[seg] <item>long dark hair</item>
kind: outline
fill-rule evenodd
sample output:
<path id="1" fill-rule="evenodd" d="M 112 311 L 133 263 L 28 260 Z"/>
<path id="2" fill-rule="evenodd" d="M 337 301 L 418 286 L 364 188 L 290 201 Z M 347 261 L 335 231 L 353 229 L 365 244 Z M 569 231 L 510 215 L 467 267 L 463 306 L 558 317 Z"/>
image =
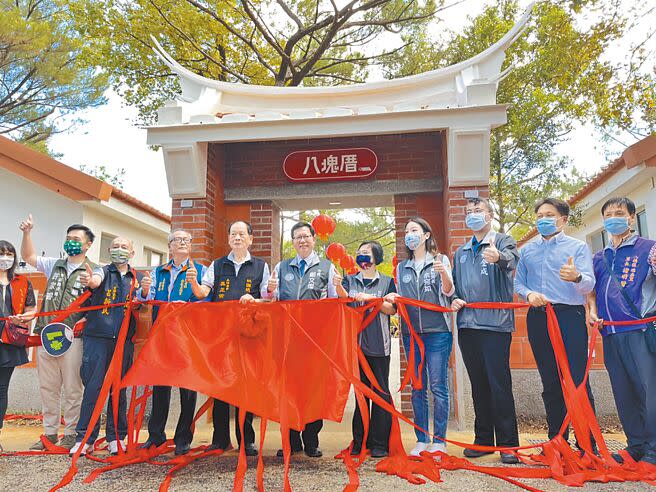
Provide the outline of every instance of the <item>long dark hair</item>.
<path id="1" fill-rule="evenodd" d="M 14 272 L 18 263 L 18 258 L 15 247 L 9 242 L 4 240 L 0 240 L 0 254 L 13 254 L 14 258 L 13 264 L 7 272 L 8 280 L 12 280 L 14 276 Z"/>
<path id="2" fill-rule="evenodd" d="M 422 229 L 424 233 L 430 233 L 429 238 L 425 241 L 425 247 L 427 252 L 434 256 L 438 253 L 438 249 L 431 226 L 426 220 L 420 217 L 414 217 L 407 222 L 404 228 L 404 231 L 410 223 L 415 223 L 419 225 Z M 414 259 L 414 251 L 409 248 L 405 245 L 406 252 L 409 259 Z"/>

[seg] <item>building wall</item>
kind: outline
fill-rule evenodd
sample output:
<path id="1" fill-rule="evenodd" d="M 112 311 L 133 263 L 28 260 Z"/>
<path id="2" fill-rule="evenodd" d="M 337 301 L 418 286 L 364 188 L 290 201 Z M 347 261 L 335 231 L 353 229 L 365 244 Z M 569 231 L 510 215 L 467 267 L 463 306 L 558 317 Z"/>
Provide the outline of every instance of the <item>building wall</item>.
<path id="1" fill-rule="evenodd" d="M 129 206 L 114 203 L 108 204 L 103 203 L 85 207 L 83 215 L 83 222 L 96 234 L 96 239 L 88 254 L 92 261 L 98 262 L 100 257 L 101 239 L 103 232 L 112 236 L 121 236 L 133 240 L 134 244 L 135 256 L 131 263 L 136 266 L 148 266 L 144 248 L 156 251 L 163 254 L 163 259 L 167 258 L 168 252 L 168 243 L 167 239 L 169 231 L 168 224 L 147 214 L 142 214 L 146 217 L 139 216 L 139 211 Z M 121 210 L 120 206 L 127 207 Z"/>
<path id="2" fill-rule="evenodd" d="M 70 224 L 82 222 L 83 216 L 83 206 L 77 202 L 45 189 L 4 169 L 0 168 L 0 193 L 3 202 L 1 238 L 10 241 L 19 252 L 22 235 L 18 225 L 31 212 L 35 225 L 32 235 L 37 254 L 58 257 L 63 254 L 63 243 L 65 239 L 66 229 Z"/>

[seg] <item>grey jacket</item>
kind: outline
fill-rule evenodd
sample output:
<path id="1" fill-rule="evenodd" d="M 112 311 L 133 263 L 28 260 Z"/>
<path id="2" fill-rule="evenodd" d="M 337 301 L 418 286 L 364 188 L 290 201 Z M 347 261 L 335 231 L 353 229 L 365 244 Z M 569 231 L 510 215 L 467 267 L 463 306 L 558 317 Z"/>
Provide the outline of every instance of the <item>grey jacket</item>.
<path id="1" fill-rule="evenodd" d="M 364 354 L 370 356 L 378 357 L 389 356 L 391 348 L 390 315 L 380 312 L 358 336 L 358 342 Z M 365 287 L 362 272 L 345 277 L 342 284 L 345 290 L 347 290 L 349 297 L 355 297 L 356 294 L 363 292 L 381 298 L 392 292 L 396 292 L 392 278 L 386 275 L 377 272 L 376 276 L 369 285 Z M 361 305 L 361 303 L 352 303 L 356 306 Z M 365 317 L 369 314 L 370 310 L 365 313 Z"/>
<path id="2" fill-rule="evenodd" d="M 471 240 L 457 250 L 454 257 L 453 276 L 456 291 L 454 298 L 459 298 L 469 303 L 476 302 L 513 302 L 513 272 L 519 259 L 519 253 L 516 247 L 516 242 L 512 237 L 505 234 L 490 231 L 482 241 L 475 255 Z M 462 308 L 457 315 L 457 325 L 459 329 L 464 328 L 481 329 L 500 332 L 513 332 L 515 328 L 514 323 L 514 311 L 510 309 L 497 310 Z M 498 263 L 490 264 L 485 261 L 482 254 L 484 249 L 493 243 L 499 251 L 500 257 Z"/>
<path id="3" fill-rule="evenodd" d="M 428 253 L 423 264 L 417 272 L 413 260 L 406 260 L 398 265 L 397 270 L 398 293 L 402 296 L 448 307 L 451 299 L 442 291 L 442 284 L 440 275 L 436 274 L 433 268 L 433 256 Z M 416 333 L 440 332 L 450 332 L 450 313 L 443 313 L 426 309 L 407 306 L 407 310 L 411 323 Z M 449 272 L 450 264 L 447 256 L 441 255 L 441 260 Z M 401 326 L 403 334 L 408 334 L 409 330 L 405 323 L 402 319 Z"/>
<path id="4" fill-rule="evenodd" d="M 278 273 L 279 277 L 278 300 L 315 300 L 329 298 L 329 288 L 330 272 L 332 264 L 329 260 L 320 260 L 317 258 L 307 266 L 303 276 L 301 277 L 297 258 L 280 261 Z"/>

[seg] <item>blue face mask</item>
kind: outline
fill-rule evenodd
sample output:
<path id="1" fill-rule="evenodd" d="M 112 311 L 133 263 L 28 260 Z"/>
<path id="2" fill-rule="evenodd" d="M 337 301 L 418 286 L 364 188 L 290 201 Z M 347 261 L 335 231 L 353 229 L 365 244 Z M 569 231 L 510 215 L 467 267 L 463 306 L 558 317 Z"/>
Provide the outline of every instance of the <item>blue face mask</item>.
<path id="1" fill-rule="evenodd" d="M 356 258 L 356 263 L 363 269 L 369 268 L 369 267 L 373 265 L 372 260 L 370 255 L 357 255 Z"/>
<path id="2" fill-rule="evenodd" d="M 465 220 L 467 227 L 473 231 L 477 232 L 484 228 L 487 224 L 485 217 L 486 214 L 483 212 L 478 213 L 473 213 L 467 214 Z"/>
<path id="3" fill-rule="evenodd" d="M 621 235 L 625 233 L 629 229 L 628 218 L 626 217 L 611 217 L 604 220 L 604 227 L 607 232 L 612 235 Z"/>
<path id="4" fill-rule="evenodd" d="M 418 233 L 409 233 L 411 234 L 406 234 L 405 239 L 405 244 L 409 249 L 414 251 L 414 250 L 418 248 L 422 241 L 421 235 Z"/>
<path id="5" fill-rule="evenodd" d="M 546 217 L 537 220 L 536 226 L 539 233 L 543 236 L 550 236 L 554 234 L 558 231 L 556 224 L 556 217 Z"/>

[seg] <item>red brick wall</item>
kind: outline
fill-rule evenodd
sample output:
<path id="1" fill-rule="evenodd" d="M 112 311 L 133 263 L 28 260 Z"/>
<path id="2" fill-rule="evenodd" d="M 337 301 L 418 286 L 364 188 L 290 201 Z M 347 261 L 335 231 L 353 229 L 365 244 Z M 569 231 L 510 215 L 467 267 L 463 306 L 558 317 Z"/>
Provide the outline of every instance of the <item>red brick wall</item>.
<path id="1" fill-rule="evenodd" d="M 245 143 L 233 143 L 224 145 L 227 167 L 231 171 L 226 174 L 225 183 L 226 189 L 237 189 L 245 187 L 264 186 L 276 187 L 289 185 L 289 181 L 283 172 L 282 166 L 285 156 L 294 151 L 357 147 L 369 147 L 378 155 L 378 169 L 373 179 L 377 180 L 416 179 L 432 179 L 441 174 L 440 165 L 445 146 L 444 135 L 441 131 L 411 134 L 350 137 Z M 214 143 L 211 148 L 220 146 Z"/>
<path id="2" fill-rule="evenodd" d="M 250 219 L 253 229 L 254 240 L 251 250 L 252 254 L 261 258 L 268 262 L 271 269 L 280 261 L 281 251 L 281 224 L 280 209 L 270 201 L 264 202 L 253 202 L 250 206 Z"/>

